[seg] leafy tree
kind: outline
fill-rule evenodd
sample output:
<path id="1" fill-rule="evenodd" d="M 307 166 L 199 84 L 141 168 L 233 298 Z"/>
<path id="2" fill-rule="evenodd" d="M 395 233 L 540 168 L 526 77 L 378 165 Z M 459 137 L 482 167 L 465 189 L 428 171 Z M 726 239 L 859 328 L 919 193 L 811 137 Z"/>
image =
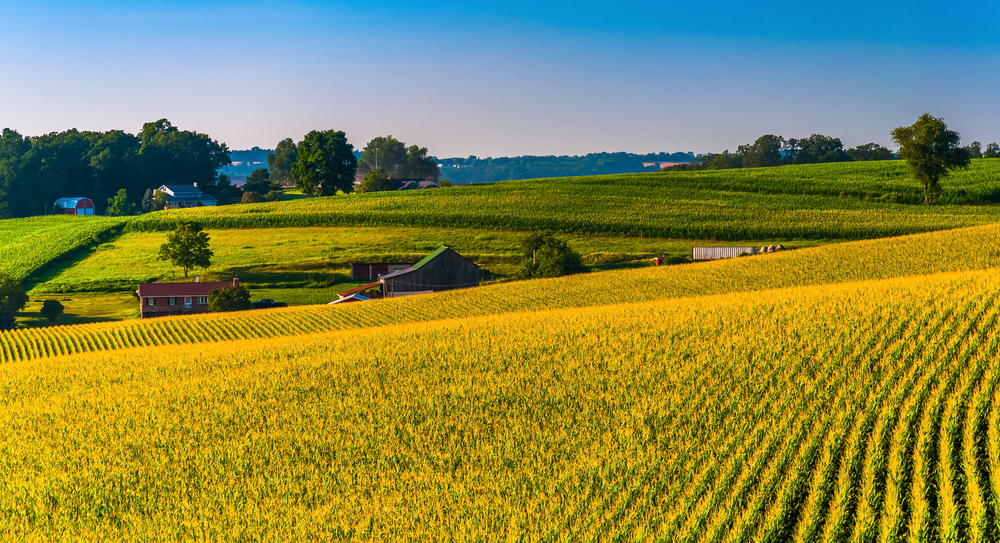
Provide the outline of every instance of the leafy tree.
<path id="1" fill-rule="evenodd" d="M 265 201 L 264 197 L 260 193 L 253 191 L 248 192 L 244 192 L 241 202 L 243 204 L 248 204 L 259 203 Z"/>
<path id="2" fill-rule="evenodd" d="M 283 197 L 283 191 L 276 191 L 272 190 L 263 196 L 265 200 L 271 202 L 281 201 Z"/>
<path id="3" fill-rule="evenodd" d="M 20 282 L 8 275 L 4 274 L 0 274 L 0 306 L 15 314 L 21 311 L 27 305 L 29 298 Z"/>
<path id="4" fill-rule="evenodd" d="M 274 151 L 267 155 L 267 162 L 271 180 L 273 182 L 279 186 L 292 181 L 291 168 L 297 159 L 298 151 L 294 141 L 290 138 L 286 138 L 278 143 Z"/>
<path id="5" fill-rule="evenodd" d="M 50 321 L 56 321 L 64 311 L 64 306 L 59 301 L 52 299 L 44 300 L 40 313 Z"/>
<path id="6" fill-rule="evenodd" d="M 760 137 L 752 145 L 741 145 L 737 151 L 743 158 L 743 168 L 750 168 L 776 166 L 782 164 L 782 151 L 785 141 L 781 136 L 776 136 L 768 134 Z"/>
<path id="7" fill-rule="evenodd" d="M 807 138 L 797 139 L 788 139 L 784 149 L 784 161 L 793 164 L 804 164 L 838 162 L 851 160 L 850 156 L 844 151 L 841 139 L 818 134 L 814 134 Z"/>
<path id="8" fill-rule="evenodd" d="M 581 256 L 575 251 L 571 249 L 566 241 L 556 237 L 550 232 L 543 232 L 529 235 L 522 246 L 524 252 L 525 260 L 517 273 L 517 277 L 523 279 L 531 278 L 554 277 L 580 272 L 584 269 Z"/>
<path id="9" fill-rule="evenodd" d="M 982 158 L 1000 158 L 1000 145 L 994 142 L 987 145 L 987 148 Z"/>
<path id="10" fill-rule="evenodd" d="M 980 142 L 975 141 L 963 148 L 968 151 L 970 158 L 976 159 L 983 158 L 983 155 Z"/>
<path id="11" fill-rule="evenodd" d="M 847 150 L 846 153 L 855 161 L 870 161 L 893 160 L 895 157 L 892 151 L 875 143 L 868 143 Z"/>
<path id="12" fill-rule="evenodd" d="M 165 210 L 168 203 L 166 198 L 167 196 L 165 192 L 155 191 L 152 203 L 151 210 L 155 211 Z"/>
<path id="13" fill-rule="evenodd" d="M 180 221 L 175 230 L 167 235 L 167 242 L 161 245 L 159 253 L 160 260 L 169 260 L 173 265 L 182 267 L 186 279 L 188 276 L 188 270 L 197 267 L 206 268 L 210 266 L 213 253 L 208 247 L 209 237 L 200 224 L 190 221 Z"/>
<path id="14" fill-rule="evenodd" d="M 153 189 L 147 189 L 144 195 L 141 203 L 141 207 L 144 212 L 150 212 L 154 210 L 153 208 L 154 202 L 153 203 L 154 193 Z"/>
<path id="15" fill-rule="evenodd" d="M 0 306 L 0 331 L 13 330 L 17 328 L 17 322 L 15 313 L 4 307 Z"/>
<path id="16" fill-rule="evenodd" d="M 390 135 L 383 137 L 377 137 L 368 142 L 358 163 L 367 166 L 369 170 L 381 170 L 389 176 L 399 178 L 404 177 L 398 170 L 407 161 L 407 150 L 404 143 Z"/>
<path id="17" fill-rule="evenodd" d="M 352 192 L 357 165 L 353 146 L 349 144 L 343 131 L 326 130 L 328 131 L 310 131 L 298 146 L 298 158 L 291 171 L 297 187 L 310 196 L 318 194 L 327 196 L 336 194 L 338 190 L 347 193 Z"/>
<path id="18" fill-rule="evenodd" d="M 403 173 L 403 177 L 408 178 L 421 178 L 437 180 L 440 176 L 440 169 L 437 163 L 433 158 L 429 157 L 427 148 L 422 148 L 415 145 L 412 145 L 407 148 L 407 153 L 405 167 Z"/>
<path id="19" fill-rule="evenodd" d="M 924 112 L 912 126 L 898 127 L 891 132 L 893 139 L 900 146 L 899 154 L 906 162 L 912 177 L 923 185 L 926 205 L 930 205 L 934 197 L 939 191 L 939 180 L 948 175 L 952 169 L 969 167 L 970 161 L 969 150 L 959 147 L 960 136 L 957 132 L 949 130 L 943 120 Z"/>
<path id="20" fill-rule="evenodd" d="M 393 182 L 390 180 L 385 171 L 380 169 L 378 170 L 374 170 L 368 173 L 360 185 L 361 192 L 366 193 L 384 191 L 388 191 L 393 189 Z"/>
<path id="21" fill-rule="evenodd" d="M 155 122 L 144 124 L 140 134 L 141 146 L 139 153 L 143 170 L 148 179 L 157 179 L 160 184 L 188 185 L 197 183 L 199 187 L 207 192 L 218 186 L 218 169 L 231 163 L 230 152 L 227 146 L 211 139 L 208 135 L 189 131 L 182 131 L 175 127 L 167 119 L 161 119 Z"/>
<path id="22" fill-rule="evenodd" d="M 247 180 L 243 187 L 243 192 L 255 192 L 263 194 L 274 188 L 271 181 L 269 171 L 265 168 L 261 168 L 256 170 L 255 170 Z"/>
<path id="23" fill-rule="evenodd" d="M 125 216 L 134 214 L 136 210 L 135 204 L 129 202 L 126 189 L 120 189 L 115 197 L 108 199 L 108 206 L 106 211 L 106 215 L 111 216 Z"/>
<path id="24" fill-rule="evenodd" d="M 253 307 L 249 290 L 246 286 L 242 284 L 238 286 L 231 286 L 213 290 L 209 294 L 208 312 L 223 312 L 240 311 L 252 309 Z"/>

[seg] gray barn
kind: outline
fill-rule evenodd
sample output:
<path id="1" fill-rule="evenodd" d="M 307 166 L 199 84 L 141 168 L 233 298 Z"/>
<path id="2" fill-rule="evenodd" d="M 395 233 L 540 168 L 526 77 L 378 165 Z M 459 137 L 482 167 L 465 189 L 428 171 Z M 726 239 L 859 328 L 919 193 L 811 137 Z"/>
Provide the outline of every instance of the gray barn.
<path id="1" fill-rule="evenodd" d="M 446 246 L 442 246 L 411 267 L 382 276 L 381 280 L 385 286 L 384 293 L 386 297 L 392 297 L 472 287 L 480 283 L 480 271 L 478 266 Z"/>
<path id="2" fill-rule="evenodd" d="M 738 257 L 742 253 L 753 255 L 757 254 L 757 248 L 746 246 L 738 246 L 736 247 L 693 247 L 692 256 L 692 260 L 699 261 L 713 260 Z"/>

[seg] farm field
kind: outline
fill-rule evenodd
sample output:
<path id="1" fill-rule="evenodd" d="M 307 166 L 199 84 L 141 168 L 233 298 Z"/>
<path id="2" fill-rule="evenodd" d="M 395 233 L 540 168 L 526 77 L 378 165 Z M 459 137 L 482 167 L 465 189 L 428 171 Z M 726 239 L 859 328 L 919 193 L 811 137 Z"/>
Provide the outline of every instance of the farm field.
<path id="1" fill-rule="evenodd" d="M 99 217 L 84 217 L 61 215 L 9 220 L 0 220 L 0 274 L 5 274 L 20 280 L 26 279 L 55 260 L 65 256 L 73 251 L 97 242 L 122 226 L 124 220 Z"/>
<path id="2" fill-rule="evenodd" d="M 138 299 L 131 293 L 69 293 L 63 294 L 30 295 L 30 300 L 25 309 L 17 315 L 19 327 L 33 328 L 60 325 L 67 325 L 126 320 L 134 318 L 137 311 Z M 64 307 L 64 313 L 54 322 L 49 321 L 40 314 L 41 305 L 45 299 L 58 300 Z"/>
<path id="3" fill-rule="evenodd" d="M 906 192 L 901 163 L 828 164 L 711 172 L 674 172 L 518 181 L 427 191 L 389 192 L 154 213 L 129 220 L 128 231 L 159 231 L 172 229 L 177 220 L 195 219 L 209 228 L 352 226 L 454 227 L 522 231 L 552 230 L 567 233 L 688 239 L 750 240 L 839 240 L 868 239 L 992 223 L 1000 220 L 996 206 L 964 205 L 989 201 L 999 190 L 1000 159 L 978 159 L 968 171 L 959 172 L 947 180 L 941 202 L 958 202 L 962 205 L 925 206 L 891 202 L 909 202 L 918 189 L 914 185 Z"/>
<path id="4" fill-rule="evenodd" d="M 1000 392 L 996 365 L 999 271 L 988 270 L 769 291 L 748 300 L 744 293 L 611 306 L 531 312 L 344 331 L 269 340 L 226 341 L 191 349 L 185 344 L 0 364 L 2 460 L 0 483 L 1 530 L 8 539 L 236 539 L 246 536 L 279 540 L 398 539 L 644 540 L 851 541 L 937 536 L 986 541 L 998 538 L 996 493 L 1000 488 Z M 187 323 L 187 334 L 206 326 L 184 318 L 160 320 Z"/>
<path id="5" fill-rule="evenodd" d="M 213 265 L 206 271 L 199 268 L 189 274 L 208 280 L 227 280 L 236 275 L 249 284 L 268 289 L 305 287 L 350 282 L 350 262 L 416 262 L 441 245 L 447 245 L 493 272 L 506 275 L 515 273 L 522 259 L 521 245 L 528 233 L 449 228 L 312 227 L 294 228 L 207 230 L 213 252 Z M 136 283 L 153 281 L 161 274 L 168 281 L 184 281 L 182 272 L 170 263 L 159 259 L 158 248 L 165 240 L 165 233 L 125 233 L 111 242 L 98 246 L 89 255 L 65 269 L 54 270 L 40 276 L 35 292 L 78 292 L 119 290 L 134 291 Z M 653 256 L 690 256 L 692 245 L 722 245 L 730 242 L 576 236 L 564 236 L 572 247 L 583 255 L 586 264 L 596 264 L 645 260 L 648 266 Z M 771 243 L 766 241 L 741 242 L 755 247 Z M 788 242 L 788 249 L 804 246 L 807 242 Z"/>
<path id="6" fill-rule="evenodd" d="M 747 300 L 766 299 L 772 289 L 907 277 L 941 273 L 992 269 L 1000 259 L 1000 224 L 880 240 L 870 240 L 706 263 L 612 271 L 541 280 L 503 283 L 484 287 L 358 304 L 263 310 L 240 313 L 57 327 L 48 331 L 24 330 L 0 334 L 0 361 L 25 360 L 53 354 L 64 354 L 180 342 L 210 342 L 219 339 L 240 339 L 295 335 L 312 332 L 429 321 L 468 316 L 495 316 L 515 312 L 603 306 L 718 294 L 738 293 Z"/>

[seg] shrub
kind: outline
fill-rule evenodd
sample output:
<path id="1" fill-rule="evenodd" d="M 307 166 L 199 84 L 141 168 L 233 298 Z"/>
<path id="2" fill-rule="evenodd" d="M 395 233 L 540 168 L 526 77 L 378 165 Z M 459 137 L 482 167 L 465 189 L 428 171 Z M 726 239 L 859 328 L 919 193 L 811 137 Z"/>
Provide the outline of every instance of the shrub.
<path id="1" fill-rule="evenodd" d="M 265 198 L 258 192 L 251 191 L 249 192 L 245 192 L 242 197 L 241 203 L 246 204 L 259 203 L 265 201 Z"/>
<path id="2" fill-rule="evenodd" d="M 52 299 L 44 301 L 40 311 L 41 315 L 48 319 L 50 321 L 56 321 L 64 312 L 64 306 L 59 301 Z"/>
<path id="3" fill-rule="evenodd" d="M 249 290 L 245 285 L 239 285 L 212 290 L 209 295 L 208 312 L 225 312 L 249 310 L 253 308 Z"/>

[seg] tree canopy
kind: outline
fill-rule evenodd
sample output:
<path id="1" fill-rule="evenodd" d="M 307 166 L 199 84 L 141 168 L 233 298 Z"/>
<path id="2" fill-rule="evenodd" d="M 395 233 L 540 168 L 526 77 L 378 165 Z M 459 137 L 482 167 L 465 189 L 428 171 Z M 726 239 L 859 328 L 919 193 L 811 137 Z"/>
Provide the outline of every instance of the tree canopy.
<path id="1" fill-rule="evenodd" d="M 58 300 L 48 299 L 43 302 L 40 314 L 50 321 L 56 321 L 63 313 L 65 308 Z"/>
<path id="2" fill-rule="evenodd" d="M 106 210 L 106 215 L 111 216 L 124 216 L 136 214 L 136 205 L 130 202 L 125 188 L 119 190 L 115 197 L 108 199 L 108 206 Z"/>
<path id="3" fill-rule="evenodd" d="M 952 169 L 968 167 L 970 163 L 970 154 L 968 149 L 959 147 L 960 135 L 956 132 L 948 129 L 943 119 L 934 117 L 924 112 L 913 125 L 898 127 L 891 132 L 894 141 L 900 146 L 899 155 L 906 163 L 912 177 L 924 186 L 925 204 L 930 205 L 940 189 L 939 184 L 940 180 L 949 174 Z"/>
<path id="4" fill-rule="evenodd" d="M 297 160 L 298 152 L 297 146 L 291 138 L 286 138 L 278 143 L 274 151 L 267 155 L 267 163 L 270 174 L 271 181 L 279 185 L 292 182 L 291 169 Z"/>
<path id="5" fill-rule="evenodd" d="M 243 284 L 236 286 L 231 286 L 213 290 L 209 294 L 208 312 L 226 312 L 248 310 L 253 308 L 249 289 Z"/>
<path id="6" fill-rule="evenodd" d="M 292 167 L 291 173 L 297 187 L 307 195 L 312 196 L 317 194 L 327 196 L 336 194 L 338 190 L 347 193 L 352 192 L 357 165 L 357 159 L 354 154 L 354 148 L 347 140 L 344 131 L 310 131 L 298 145 L 298 159 Z"/>
<path id="7" fill-rule="evenodd" d="M 213 253 L 208 247 L 209 237 L 200 224 L 190 221 L 181 221 L 173 232 L 168 233 L 166 242 L 160 246 L 159 255 L 161 260 L 168 260 L 174 265 L 183 268 L 185 278 L 188 278 L 188 270 L 197 267 L 206 268 L 210 266 Z"/>
<path id="8" fill-rule="evenodd" d="M 384 171 L 389 178 L 397 179 L 416 178 L 428 178 L 436 180 L 441 176 L 437 161 L 429 155 L 427 148 L 414 145 L 407 146 L 390 135 L 383 137 L 377 137 L 368 142 L 359 161 L 366 172 L 378 170 Z"/>
<path id="9" fill-rule="evenodd" d="M 216 193 L 227 189 L 219 184 L 218 167 L 230 162 L 228 148 L 203 134 L 179 130 L 164 119 L 145 125 L 138 136 L 118 130 L 106 132 L 81 132 L 74 129 L 27 138 L 13 130 L 4 129 L 0 137 L 0 219 L 44 214 L 50 212 L 56 199 L 71 196 L 86 196 L 97 203 L 114 197 L 121 188 L 134 195 L 142 195 L 147 190 L 165 184 L 198 184 L 200 188 L 220 198 Z"/>
<path id="10" fill-rule="evenodd" d="M 361 192 L 366 193 L 384 191 L 388 191 L 393 189 L 393 182 L 390 180 L 385 171 L 380 169 L 369 172 L 365 177 L 359 187 Z"/>
<path id="11" fill-rule="evenodd" d="M 522 247 L 525 260 L 517 274 L 519 279 L 553 277 L 582 272 L 584 269 L 581 256 L 569 246 L 565 240 L 556 237 L 550 232 L 546 231 L 529 235 L 525 240 Z"/>

